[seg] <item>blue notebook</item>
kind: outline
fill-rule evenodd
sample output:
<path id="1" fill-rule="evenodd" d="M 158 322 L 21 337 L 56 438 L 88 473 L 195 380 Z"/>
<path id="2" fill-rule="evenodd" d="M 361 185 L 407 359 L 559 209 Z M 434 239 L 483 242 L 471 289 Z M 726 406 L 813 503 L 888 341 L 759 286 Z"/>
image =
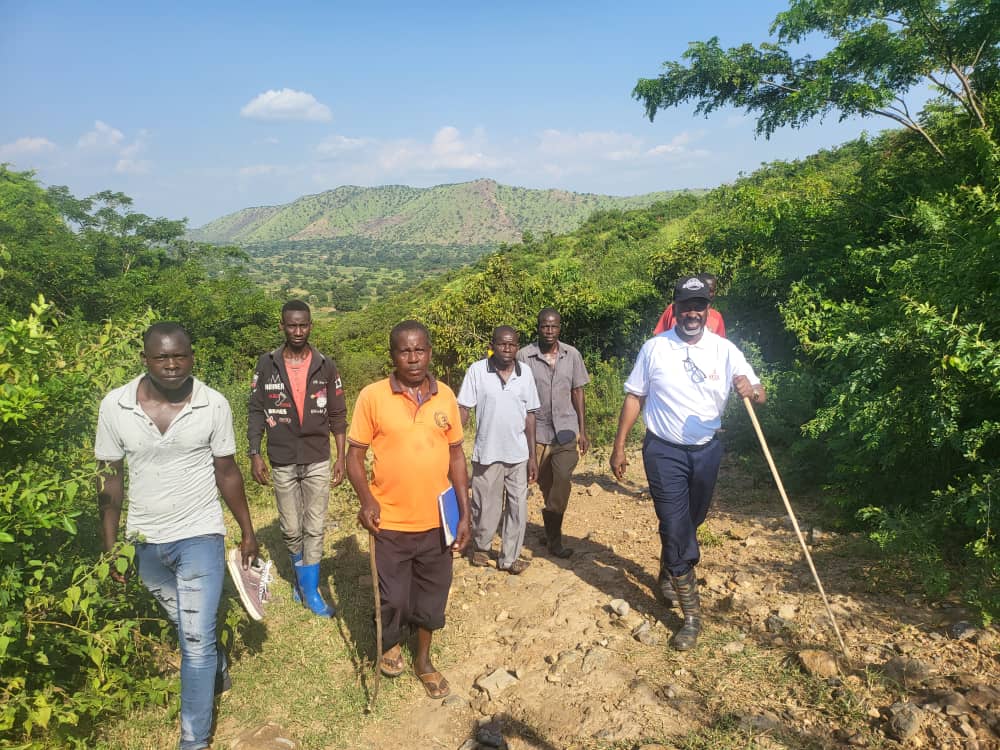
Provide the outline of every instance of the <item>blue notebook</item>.
<path id="1" fill-rule="evenodd" d="M 449 486 L 446 490 L 441 493 L 438 498 L 438 502 L 441 525 L 445 540 L 446 545 L 450 545 L 454 542 L 457 532 L 460 517 L 459 508 L 455 491 L 453 486 Z"/>

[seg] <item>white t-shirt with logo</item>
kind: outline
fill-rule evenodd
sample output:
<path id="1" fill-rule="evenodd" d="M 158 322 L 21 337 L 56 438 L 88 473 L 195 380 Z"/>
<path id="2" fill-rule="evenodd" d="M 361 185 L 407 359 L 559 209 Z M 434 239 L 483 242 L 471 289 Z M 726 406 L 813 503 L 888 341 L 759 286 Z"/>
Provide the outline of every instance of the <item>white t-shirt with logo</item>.
<path id="1" fill-rule="evenodd" d="M 721 416 L 735 376 L 744 374 L 754 386 L 760 381 L 740 350 L 728 340 L 706 330 L 697 344 L 687 344 L 672 329 L 646 341 L 624 386 L 625 392 L 644 398 L 643 418 L 648 430 L 661 439 L 680 445 L 698 445 L 710 441 L 721 426 Z"/>

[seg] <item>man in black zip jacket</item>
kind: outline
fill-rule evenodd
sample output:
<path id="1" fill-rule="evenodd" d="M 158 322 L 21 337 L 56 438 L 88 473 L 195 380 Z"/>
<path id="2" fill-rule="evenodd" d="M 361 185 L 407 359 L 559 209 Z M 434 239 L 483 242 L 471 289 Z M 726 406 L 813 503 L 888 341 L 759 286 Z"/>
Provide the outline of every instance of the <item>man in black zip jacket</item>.
<path id="1" fill-rule="evenodd" d="M 249 405 L 248 437 L 252 476 L 256 482 L 266 486 L 273 480 L 282 535 L 291 558 L 295 577 L 293 584 L 295 601 L 302 601 L 315 614 L 328 618 L 335 613 L 318 592 L 319 570 L 330 487 L 339 485 L 345 477 L 345 441 L 347 408 L 340 377 L 335 362 L 307 343 L 312 327 L 310 307 L 300 300 L 291 300 L 282 307 L 281 324 L 286 344 L 260 356 L 252 381 Z M 270 472 L 261 454 L 261 438 L 267 429 L 267 453 L 271 466 Z M 331 472 L 330 433 L 335 439 L 337 457 Z"/>

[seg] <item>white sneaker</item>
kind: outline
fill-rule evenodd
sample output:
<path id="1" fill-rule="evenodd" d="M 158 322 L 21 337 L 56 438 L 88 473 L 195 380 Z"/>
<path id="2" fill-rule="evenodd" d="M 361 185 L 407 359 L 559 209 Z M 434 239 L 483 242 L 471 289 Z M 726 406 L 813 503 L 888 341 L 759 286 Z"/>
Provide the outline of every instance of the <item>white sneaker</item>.
<path id="1" fill-rule="evenodd" d="M 273 579 L 271 571 L 272 561 L 264 561 L 258 558 L 245 570 L 242 564 L 242 556 L 239 548 L 232 548 L 227 556 L 227 566 L 243 605 L 252 619 L 260 622 L 264 617 L 264 604 L 269 600 L 269 593 L 268 586 Z"/>

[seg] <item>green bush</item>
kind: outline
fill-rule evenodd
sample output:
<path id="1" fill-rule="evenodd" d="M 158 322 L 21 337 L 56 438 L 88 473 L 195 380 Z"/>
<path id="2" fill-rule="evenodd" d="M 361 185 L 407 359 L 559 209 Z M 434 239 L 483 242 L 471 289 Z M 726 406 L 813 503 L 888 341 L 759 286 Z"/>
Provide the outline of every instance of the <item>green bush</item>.
<path id="1" fill-rule="evenodd" d="M 140 318 L 123 327 L 109 324 L 86 339 L 77 338 L 78 330 L 62 332 L 52 322 L 53 307 L 40 297 L 26 318 L 9 320 L 0 330 L 0 462 L 4 466 L 0 486 L 0 739 L 33 744 L 83 746 L 97 719 L 111 711 L 121 711 L 139 703 L 165 700 L 173 688 L 158 675 L 152 649 L 166 637 L 165 625 L 131 582 L 126 590 L 111 580 L 110 570 L 126 571 L 132 562 L 133 548 L 124 544 L 114 555 L 101 555 L 92 487 L 96 476 L 92 439 L 96 408 L 104 392 L 125 380 L 135 370 L 135 344 L 150 318 Z"/>

